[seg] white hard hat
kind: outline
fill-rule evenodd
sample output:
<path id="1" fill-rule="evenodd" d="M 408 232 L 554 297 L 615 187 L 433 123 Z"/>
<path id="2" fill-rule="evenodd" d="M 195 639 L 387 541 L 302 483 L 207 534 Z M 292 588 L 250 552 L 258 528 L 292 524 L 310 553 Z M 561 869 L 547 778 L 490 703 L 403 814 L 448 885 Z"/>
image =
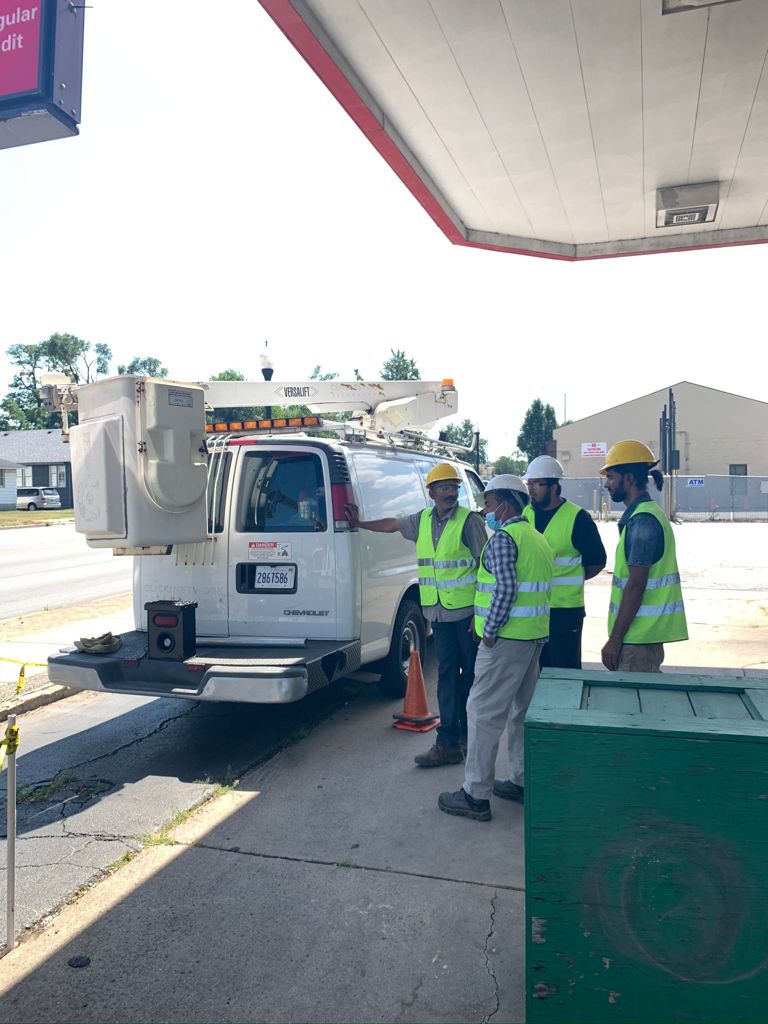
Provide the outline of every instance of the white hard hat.
<path id="1" fill-rule="evenodd" d="M 485 486 L 485 493 L 500 490 L 508 490 L 517 493 L 520 497 L 522 506 L 529 504 L 529 496 L 527 488 L 525 484 L 521 478 L 512 474 L 500 474 L 492 478 Z"/>
<path id="2" fill-rule="evenodd" d="M 524 475 L 524 480 L 539 479 L 562 479 L 565 475 L 563 466 L 557 459 L 547 455 L 543 455 L 533 459 L 530 463 Z"/>

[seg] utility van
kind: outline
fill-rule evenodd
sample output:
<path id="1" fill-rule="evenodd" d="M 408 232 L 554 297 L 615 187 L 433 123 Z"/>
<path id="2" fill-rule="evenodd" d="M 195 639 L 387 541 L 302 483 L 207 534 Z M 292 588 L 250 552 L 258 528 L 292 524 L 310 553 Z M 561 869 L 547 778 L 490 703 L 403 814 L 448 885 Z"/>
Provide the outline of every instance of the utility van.
<path id="1" fill-rule="evenodd" d="M 354 501 L 365 520 L 408 515 L 427 506 L 426 475 L 436 462 L 446 461 L 446 451 L 411 433 L 332 425 L 313 417 L 318 430 L 333 426 L 339 437 L 315 436 L 301 419 L 252 424 L 226 424 L 226 433 L 209 423 L 204 496 L 205 528 L 199 540 L 175 542 L 158 552 L 134 558 L 134 631 L 122 635 L 120 649 L 112 653 L 64 652 L 49 659 L 50 681 L 77 688 L 204 700 L 261 703 L 290 702 L 362 667 L 380 676 L 380 689 L 391 698 L 404 694 L 410 651 L 424 652 L 426 629 L 419 603 L 416 546 L 398 535 L 352 529 L 344 507 Z M 93 509 L 95 491 L 110 488 L 92 476 L 109 475 L 109 463 L 98 460 L 99 433 L 108 417 L 97 415 L 72 431 L 76 524 L 79 511 L 90 544 L 105 545 L 104 533 L 121 531 Z M 468 463 L 453 461 L 461 477 L 460 503 L 471 509 L 482 508 L 483 483 Z M 190 650 L 183 642 L 184 618 L 194 605 L 194 642 Z M 157 469 L 146 476 L 156 498 L 162 473 Z M 177 525 L 168 513 L 176 534 L 184 536 L 183 509 Z M 155 528 L 141 537 L 142 542 L 160 540 Z"/>

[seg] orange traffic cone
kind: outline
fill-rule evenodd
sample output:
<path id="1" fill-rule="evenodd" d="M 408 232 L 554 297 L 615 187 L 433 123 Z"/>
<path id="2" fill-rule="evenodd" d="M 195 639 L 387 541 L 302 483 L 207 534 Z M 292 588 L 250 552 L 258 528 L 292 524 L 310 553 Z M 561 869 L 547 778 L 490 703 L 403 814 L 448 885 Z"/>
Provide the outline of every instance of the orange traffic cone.
<path id="1" fill-rule="evenodd" d="M 431 730 L 441 723 L 439 717 L 430 715 L 428 705 L 422 668 L 418 651 L 411 651 L 403 713 L 392 715 L 395 720 L 393 727 L 400 729 L 417 732 L 426 732 Z"/>

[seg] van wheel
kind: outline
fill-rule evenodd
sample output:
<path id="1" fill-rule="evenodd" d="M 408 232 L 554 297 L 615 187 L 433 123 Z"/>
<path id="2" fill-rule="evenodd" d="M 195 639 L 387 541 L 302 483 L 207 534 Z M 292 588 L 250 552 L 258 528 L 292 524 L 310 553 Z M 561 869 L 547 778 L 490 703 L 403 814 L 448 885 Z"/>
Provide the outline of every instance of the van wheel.
<path id="1" fill-rule="evenodd" d="M 34 502 L 30 502 L 27 506 L 27 510 L 29 511 L 33 511 L 37 510 L 37 506 Z"/>
<path id="2" fill-rule="evenodd" d="M 410 655 L 413 650 L 418 652 L 423 663 L 425 650 L 426 628 L 424 619 L 420 606 L 409 598 L 402 602 L 397 614 L 389 654 L 377 665 L 382 674 L 378 686 L 384 695 L 393 699 L 404 697 L 406 688 Z"/>

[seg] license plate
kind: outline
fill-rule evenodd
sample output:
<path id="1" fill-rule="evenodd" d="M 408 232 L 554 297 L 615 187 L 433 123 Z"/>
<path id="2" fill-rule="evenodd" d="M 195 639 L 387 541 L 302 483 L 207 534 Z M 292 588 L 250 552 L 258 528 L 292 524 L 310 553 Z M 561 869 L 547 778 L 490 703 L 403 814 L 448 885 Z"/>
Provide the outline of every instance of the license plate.
<path id="1" fill-rule="evenodd" d="M 295 583 L 296 566 L 282 566 L 262 564 L 258 564 L 254 566 L 253 590 L 293 590 Z"/>

